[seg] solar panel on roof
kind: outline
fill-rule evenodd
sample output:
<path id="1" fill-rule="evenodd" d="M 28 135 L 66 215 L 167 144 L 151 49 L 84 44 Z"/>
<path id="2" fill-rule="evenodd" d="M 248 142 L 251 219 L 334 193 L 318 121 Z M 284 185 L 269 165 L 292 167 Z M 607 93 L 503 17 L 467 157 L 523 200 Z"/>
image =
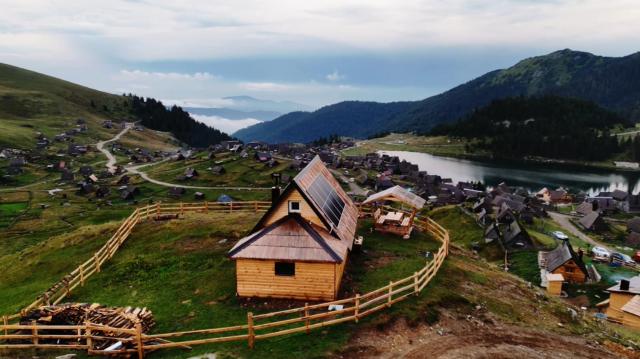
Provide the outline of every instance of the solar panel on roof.
<path id="1" fill-rule="evenodd" d="M 316 202 L 320 208 L 333 225 L 333 227 L 338 227 L 345 205 L 344 201 L 342 199 L 337 193 L 336 191 L 323 176 L 318 176 L 309 187 L 308 192 L 314 202 Z"/>

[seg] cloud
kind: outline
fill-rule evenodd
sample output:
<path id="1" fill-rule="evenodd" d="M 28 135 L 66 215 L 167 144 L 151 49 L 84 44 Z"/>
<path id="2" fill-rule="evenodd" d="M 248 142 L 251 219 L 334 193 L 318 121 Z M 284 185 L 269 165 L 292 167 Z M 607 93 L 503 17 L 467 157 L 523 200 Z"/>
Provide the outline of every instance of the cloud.
<path id="1" fill-rule="evenodd" d="M 344 79 L 344 75 L 340 74 L 337 70 L 335 70 L 331 73 L 326 75 L 326 79 L 333 82 L 339 81 L 343 79 Z"/>
<path id="2" fill-rule="evenodd" d="M 220 130 L 228 134 L 231 134 L 239 130 L 256 124 L 262 122 L 256 119 L 250 118 L 238 120 L 233 120 L 220 117 L 216 116 L 212 116 L 200 115 L 190 114 L 195 120 L 203 123 L 209 126 Z"/>
<path id="3" fill-rule="evenodd" d="M 150 72 L 139 70 L 121 70 L 120 74 L 127 78 L 137 79 L 142 78 L 152 78 L 174 80 L 208 80 L 217 79 L 218 77 L 211 74 L 207 72 L 183 73 L 173 72 Z"/>
<path id="4" fill-rule="evenodd" d="M 267 92 L 282 91 L 291 90 L 294 86 L 287 84 L 278 83 L 270 82 L 248 82 L 244 83 L 241 83 L 240 86 L 242 88 L 249 91 Z"/>

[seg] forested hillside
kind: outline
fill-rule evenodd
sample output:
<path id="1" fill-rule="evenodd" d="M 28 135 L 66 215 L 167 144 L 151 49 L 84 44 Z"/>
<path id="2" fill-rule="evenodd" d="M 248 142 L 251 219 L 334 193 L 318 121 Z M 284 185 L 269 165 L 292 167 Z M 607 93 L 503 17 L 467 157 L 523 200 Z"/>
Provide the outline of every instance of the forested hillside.
<path id="1" fill-rule="evenodd" d="M 378 132 L 388 118 L 409 108 L 412 102 L 377 103 L 376 102 L 347 101 L 325 107 L 313 112 L 293 112 L 280 117 L 269 122 L 258 124 L 234 133 L 234 136 L 246 141 L 259 140 L 275 143 L 280 142 L 299 142 L 306 143 L 323 137 L 327 137 L 334 134 L 351 136 L 359 138 L 365 138 Z"/>
<path id="2" fill-rule="evenodd" d="M 195 147 L 206 147 L 212 144 L 216 144 L 222 141 L 232 139 L 227 134 L 194 120 L 190 115 L 181 108 L 174 105 L 169 109 L 161 102 L 151 98 L 145 99 L 137 96 L 129 95 L 132 105 L 132 113 L 144 126 L 156 130 L 170 132 L 179 140 Z"/>
<path id="3" fill-rule="evenodd" d="M 309 140 L 312 136 L 321 137 L 334 133 L 345 136 L 366 137 L 372 134 L 389 131 L 427 133 L 436 125 L 457 120 L 475 109 L 486 105 L 494 100 L 508 97 L 554 95 L 589 100 L 634 122 L 640 120 L 640 52 L 624 57 L 603 57 L 580 51 L 562 50 L 546 55 L 526 59 L 507 69 L 493 71 L 438 95 L 414 102 L 404 102 L 393 104 L 363 103 L 358 107 L 351 105 L 359 103 L 345 102 L 329 106 L 311 114 L 285 115 L 268 124 L 259 124 L 240 131 L 236 134 L 243 139 L 255 139 L 269 141 L 292 141 Z M 296 129 L 313 129 L 313 132 L 302 135 Z M 363 112 L 363 104 L 369 111 L 376 110 L 375 114 Z M 352 119 L 352 124 L 347 124 L 346 119 Z"/>
<path id="4" fill-rule="evenodd" d="M 473 146 L 478 149 L 490 151 L 496 158 L 521 158 L 525 156 L 540 156 L 544 157 L 594 161 L 608 159 L 627 150 L 629 143 L 625 142 L 619 143 L 617 136 L 611 136 L 609 131 L 615 126 L 628 126 L 629 122 L 619 115 L 604 109 L 592 102 L 553 96 L 520 97 L 495 100 L 487 106 L 474 111 L 456 123 L 436 126 L 430 133 L 434 135 L 445 135 L 475 140 Z"/>

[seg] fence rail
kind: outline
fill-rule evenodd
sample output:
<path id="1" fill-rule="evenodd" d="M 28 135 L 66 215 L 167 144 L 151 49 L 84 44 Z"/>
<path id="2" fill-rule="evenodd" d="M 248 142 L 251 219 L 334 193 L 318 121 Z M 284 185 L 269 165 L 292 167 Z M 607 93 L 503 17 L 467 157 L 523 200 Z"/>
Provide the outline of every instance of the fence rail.
<path id="1" fill-rule="evenodd" d="M 156 334 L 143 334 L 139 325 L 134 329 L 114 328 L 91 323 L 75 326 L 54 326 L 10 324 L 9 321 L 19 316 L 4 316 L 0 331 L 0 349 L 50 348 L 62 348 L 87 350 L 89 354 L 110 355 L 127 355 L 136 354 L 141 358 L 150 351 L 169 348 L 186 348 L 196 345 L 235 341 L 246 341 L 251 349 L 255 346 L 255 341 L 302 332 L 346 322 L 357 322 L 361 319 L 406 299 L 420 294 L 437 273 L 448 254 L 449 246 L 449 232 L 430 218 L 418 216 L 413 223 L 417 229 L 429 233 L 442 243 L 434 257 L 410 276 L 393 281 L 387 285 L 363 294 L 357 294 L 352 297 L 279 311 L 259 314 L 247 313 L 247 323 L 226 327 Z M 113 236 L 95 255 L 69 274 L 70 279 L 59 282 L 24 310 L 50 302 L 57 303 L 63 299 L 78 285 L 82 285 L 89 275 L 99 271 L 102 264 L 114 255 L 139 221 L 167 214 L 178 215 L 187 212 L 226 211 L 257 211 L 266 209 L 271 205 L 267 202 L 237 202 L 223 205 L 210 203 L 184 204 L 156 204 L 138 208 L 125 220 Z M 108 350 L 95 345 L 106 340 L 117 340 L 131 345 L 127 348 Z M 75 340 L 75 344 L 55 344 L 58 339 Z M 10 340 L 20 340 L 20 343 L 11 343 Z"/>

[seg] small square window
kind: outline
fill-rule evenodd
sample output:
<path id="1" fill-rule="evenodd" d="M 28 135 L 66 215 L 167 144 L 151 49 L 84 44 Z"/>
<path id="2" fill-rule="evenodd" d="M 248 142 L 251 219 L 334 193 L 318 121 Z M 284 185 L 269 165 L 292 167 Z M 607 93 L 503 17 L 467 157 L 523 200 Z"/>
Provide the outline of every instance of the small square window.
<path id="1" fill-rule="evenodd" d="M 291 262 L 275 262 L 275 274 L 278 276 L 295 276 L 295 263 Z"/>
<path id="2" fill-rule="evenodd" d="M 301 211 L 301 205 L 299 201 L 289 201 L 289 213 L 300 213 Z"/>

